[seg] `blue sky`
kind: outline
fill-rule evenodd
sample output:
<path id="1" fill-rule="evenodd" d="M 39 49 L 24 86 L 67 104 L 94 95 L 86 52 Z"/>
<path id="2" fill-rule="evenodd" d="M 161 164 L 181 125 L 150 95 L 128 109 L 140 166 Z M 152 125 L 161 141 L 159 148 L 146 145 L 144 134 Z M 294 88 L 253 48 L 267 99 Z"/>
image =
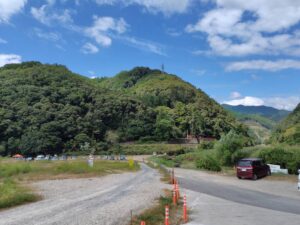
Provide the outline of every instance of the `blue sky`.
<path id="1" fill-rule="evenodd" d="M 249 1 L 239 0 L 52 0 L 0 0 L 0 66 L 9 63 L 17 63 L 23 61 L 36 60 L 45 63 L 56 63 L 65 65 L 74 72 L 90 77 L 112 76 L 123 70 L 127 70 L 137 66 L 146 66 L 157 69 L 164 63 L 166 71 L 177 75 L 201 89 L 221 103 L 252 105 L 265 105 L 292 110 L 300 100 L 300 1 L 290 0 L 253 0 Z"/>

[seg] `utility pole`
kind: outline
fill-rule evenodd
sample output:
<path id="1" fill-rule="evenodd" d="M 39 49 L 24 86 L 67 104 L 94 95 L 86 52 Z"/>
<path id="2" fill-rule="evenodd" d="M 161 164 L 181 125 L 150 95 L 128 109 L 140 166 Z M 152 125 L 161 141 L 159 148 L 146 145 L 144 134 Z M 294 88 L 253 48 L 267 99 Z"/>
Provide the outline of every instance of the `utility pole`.
<path id="1" fill-rule="evenodd" d="M 161 69 L 164 74 L 165 72 L 165 68 L 163 63 L 161 66 Z"/>

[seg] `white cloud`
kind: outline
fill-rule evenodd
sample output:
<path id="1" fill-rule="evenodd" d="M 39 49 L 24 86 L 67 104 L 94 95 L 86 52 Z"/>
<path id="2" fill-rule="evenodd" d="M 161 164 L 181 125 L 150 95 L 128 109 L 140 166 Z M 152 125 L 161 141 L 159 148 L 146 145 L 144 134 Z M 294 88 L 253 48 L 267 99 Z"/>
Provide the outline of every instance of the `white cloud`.
<path id="1" fill-rule="evenodd" d="M 170 28 L 166 30 L 166 34 L 167 34 L 173 37 L 177 37 L 181 35 L 182 33 L 176 30 L 177 29 Z"/>
<path id="2" fill-rule="evenodd" d="M 160 44 L 145 40 L 143 40 L 132 37 L 122 36 L 124 37 L 115 37 L 117 38 L 122 41 L 123 41 L 127 44 L 135 48 L 139 49 L 143 51 L 150 52 L 158 55 L 165 56 L 166 56 L 166 54 L 164 50 L 164 46 Z"/>
<path id="3" fill-rule="evenodd" d="M 264 101 L 262 99 L 254 97 L 248 96 L 245 97 L 240 99 L 231 100 L 229 101 L 225 101 L 222 103 L 235 106 L 239 105 L 250 106 L 260 106 L 264 104 Z"/>
<path id="4" fill-rule="evenodd" d="M 291 111 L 296 108 L 296 107 L 300 102 L 300 97 L 298 96 L 291 96 L 287 97 L 280 97 L 264 98 L 265 105 L 275 107 L 273 108 L 289 110 Z"/>
<path id="5" fill-rule="evenodd" d="M 19 13 L 24 7 L 27 2 L 27 0 L 0 0 L 0 23 L 8 23 L 12 15 Z"/>
<path id="6" fill-rule="evenodd" d="M 225 104 L 236 106 L 238 105 L 251 106 L 259 106 L 263 105 L 273 107 L 279 109 L 292 110 L 298 105 L 300 101 L 300 97 L 298 96 L 278 97 L 273 97 L 261 98 L 249 96 L 246 96 L 246 97 L 238 99 L 222 102 Z"/>
<path id="7" fill-rule="evenodd" d="M 0 39 L 0 44 L 7 44 L 7 41 L 1 38 Z"/>
<path id="8" fill-rule="evenodd" d="M 86 43 L 82 46 L 81 51 L 82 53 L 87 54 L 94 54 L 99 52 L 99 51 L 98 47 L 88 42 L 89 43 Z"/>
<path id="9" fill-rule="evenodd" d="M 100 45 L 104 47 L 107 47 L 111 45 L 112 41 L 111 37 L 110 36 L 114 33 L 121 34 L 125 32 L 126 32 L 128 25 L 124 19 L 123 18 L 119 19 L 115 19 L 111 17 L 98 17 L 94 16 L 94 22 L 92 26 L 85 29 L 85 33 L 88 37 L 92 38 Z"/>
<path id="10" fill-rule="evenodd" d="M 235 91 L 230 93 L 230 98 L 233 99 L 241 98 L 243 96 L 238 92 Z"/>
<path id="11" fill-rule="evenodd" d="M 48 4 L 43 5 L 39 8 L 32 7 L 31 9 L 31 13 L 33 17 L 41 23 L 42 23 L 49 26 L 53 24 L 54 23 L 59 23 L 62 25 L 68 25 L 73 23 L 73 20 L 71 15 L 73 11 L 69 10 L 70 9 L 58 10 L 53 10 L 53 6 L 55 2 L 56 1 L 48 1 Z"/>
<path id="12" fill-rule="evenodd" d="M 232 71 L 251 70 L 257 70 L 276 71 L 287 69 L 300 69 L 300 61 L 298 60 L 290 60 L 285 60 L 270 61 L 264 60 L 258 60 L 242 61 L 229 63 L 225 68 L 228 71 Z"/>
<path id="13" fill-rule="evenodd" d="M 143 7 L 148 11 L 152 13 L 162 12 L 166 15 L 170 15 L 174 13 L 185 13 L 192 4 L 193 0 L 95 0 L 96 3 L 100 5 L 108 5 L 123 4 L 126 6 L 130 5 L 135 4 L 139 5 Z"/>
<path id="14" fill-rule="evenodd" d="M 205 13 L 203 17 L 195 24 L 191 24 L 186 27 L 186 32 L 202 32 L 207 34 L 207 40 L 212 50 L 216 54 L 226 56 L 239 56 L 259 54 L 268 55 L 286 54 L 287 55 L 300 56 L 300 30 L 290 31 L 290 28 L 299 23 L 300 19 L 300 1 L 290 0 L 253 0 L 249 1 L 233 0 L 209 0 L 215 3 L 215 7 L 209 11 Z"/>
<path id="15" fill-rule="evenodd" d="M 58 40 L 62 40 L 61 34 L 60 34 L 56 32 L 45 32 L 42 30 L 38 28 L 34 28 L 33 30 L 35 35 L 40 38 L 55 42 L 60 41 Z"/>
<path id="16" fill-rule="evenodd" d="M 198 76 L 202 76 L 206 74 L 206 70 L 202 69 L 192 69 L 191 72 L 196 75 Z"/>
<path id="17" fill-rule="evenodd" d="M 16 63 L 21 63 L 22 59 L 21 56 L 13 54 L 0 54 L 0 67 L 1 67 L 7 64 Z"/>

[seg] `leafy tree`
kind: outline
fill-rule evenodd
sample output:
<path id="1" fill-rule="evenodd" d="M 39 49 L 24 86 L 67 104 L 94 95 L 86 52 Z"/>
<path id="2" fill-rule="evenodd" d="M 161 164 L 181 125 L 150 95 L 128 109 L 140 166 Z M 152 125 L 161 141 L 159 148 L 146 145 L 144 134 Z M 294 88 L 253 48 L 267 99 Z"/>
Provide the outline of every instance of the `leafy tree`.
<path id="1" fill-rule="evenodd" d="M 222 136 L 220 140 L 216 144 L 217 156 L 220 160 L 222 165 L 224 165 L 229 166 L 234 164 L 235 162 L 234 154 L 244 146 L 243 138 L 242 136 L 237 134 L 235 131 L 231 130 L 228 134 Z"/>

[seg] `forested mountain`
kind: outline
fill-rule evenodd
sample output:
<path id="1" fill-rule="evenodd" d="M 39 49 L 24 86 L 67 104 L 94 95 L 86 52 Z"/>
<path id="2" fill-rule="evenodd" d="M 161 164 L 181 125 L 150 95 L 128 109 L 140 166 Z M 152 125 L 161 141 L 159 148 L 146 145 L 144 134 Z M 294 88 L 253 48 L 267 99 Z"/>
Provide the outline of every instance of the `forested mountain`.
<path id="1" fill-rule="evenodd" d="M 295 110 L 285 119 L 281 122 L 275 131 L 272 136 L 273 141 L 274 141 L 291 144 L 300 144 L 300 103 L 299 103 Z"/>
<path id="2" fill-rule="evenodd" d="M 259 143 L 263 143 L 268 140 L 271 136 L 272 131 L 284 117 L 285 119 L 290 112 L 291 111 L 283 110 L 279 110 L 275 108 L 271 107 L 263 106 L 245 106 L 241 105 L 235 106 L 224 104 L 222 106 L 226 109 L 233 113 L 238 120 L 243 123 L 249 127 L 253 136 L 255 136 Z"/>
<path id="3" fill-rule="evenodd" d="M 115 78 L 105 78 L 92 80 L 69 71 L 65 66 L 42 64 L 38 62 L 26 62 L 28 63 L 6 65 L 0 69 L 0 154 L 12 154 L 18 152 L 26 154 L 49 153 L 60 153 L 64 151 L 79 151 L 85 142 L 97 150 L 105 150 L 107 145 L 112 142 L 137 140 L 141 139 L 166 140 L 185 136 L 187 132 L 196 135 L 213 136 L 219 138 L 221 134 L 234 130 L 247 136 L 247 129 L 226 112 L 222 107 L 204 93 L 190 84 L 183 81 L 178 77 L 147 68 L 136 68 L 130 71 L 120 73 Z"/>
<path id="4" fill-rule="evenodd" d="M 290 111 L 284 110 L 280 110 L 272 107 L 264 106 L 242 106 L 244 105 L 233 106 L 225 104 L 221 105 L 226 109 L 230 110 L 231 111 L 243 114 L 245 114 L 250 115 L 248 114 L 254 115 L 258 115 L 269 119 L 276 122 L 280 121 L 285 118 L 290 114 Z"/>

